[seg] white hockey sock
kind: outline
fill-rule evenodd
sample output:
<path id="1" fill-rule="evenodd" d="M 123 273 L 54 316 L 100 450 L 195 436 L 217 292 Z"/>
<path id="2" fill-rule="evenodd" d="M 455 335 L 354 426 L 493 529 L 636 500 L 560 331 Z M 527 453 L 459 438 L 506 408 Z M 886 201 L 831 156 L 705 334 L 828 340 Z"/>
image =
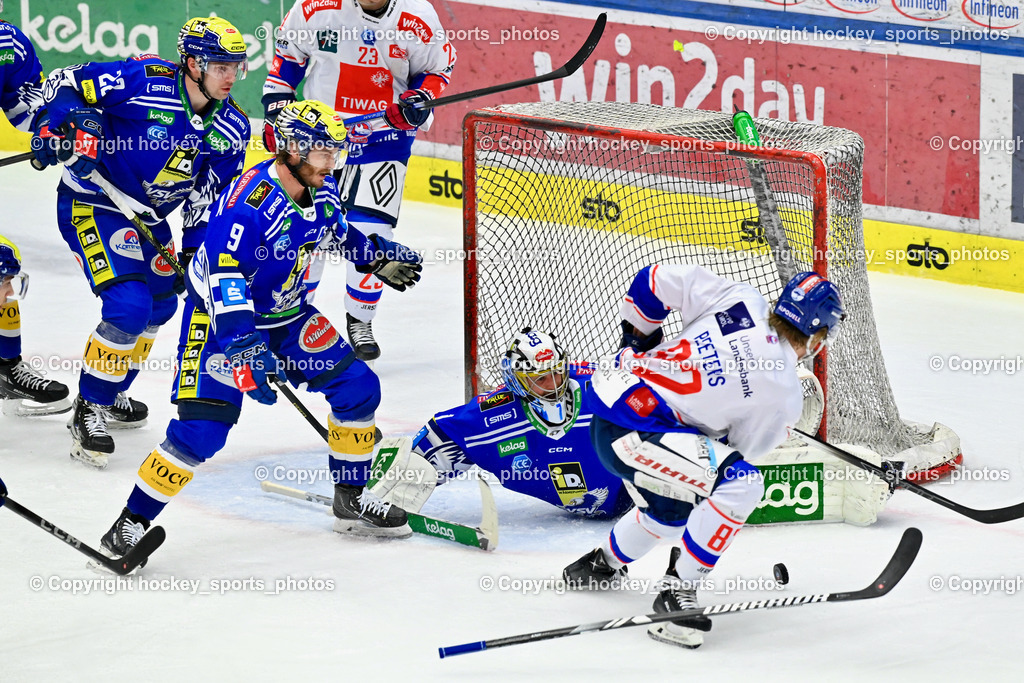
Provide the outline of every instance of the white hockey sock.
<path id="1" fill-rule="evenodd" d="M 683 530 L 682 526 L 670 526 L 654 520 L 635 506 L 617 522 L 601 547 L 610 566 L 618 568 L 643 556 L 655 547 L 665 538 L 679 539 Z"/>
<path id="2" fill-rule="evenodd" d="M 696 506 L 687 520 L 681 543 L 682 553 L 676 564 L 676 570 L 680 578 L 686 580 L 695 580 L 710 572 L 731 543 L 749 515 L 761 500 L 764 488 L 760 473 L 755 470 L 743 477 L 723 483 L 714 491 L 713 495 Z"/>

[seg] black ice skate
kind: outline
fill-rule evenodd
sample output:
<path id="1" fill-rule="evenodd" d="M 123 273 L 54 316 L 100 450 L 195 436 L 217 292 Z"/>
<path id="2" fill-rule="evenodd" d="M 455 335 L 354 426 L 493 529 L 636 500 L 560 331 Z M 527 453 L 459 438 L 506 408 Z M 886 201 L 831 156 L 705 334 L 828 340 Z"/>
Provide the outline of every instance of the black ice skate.
<path id="1" fill-rule="evenodd" d="M 139 541 L 146 532 L 151 524 L 150 520 L 132 513 L 125 507 L 118 518 L 101 540 L 101 549 L 104 553 L 113 558 L 120 558 L 129 552 Z M 140 568 L 145 566 L 145 560 L 139 564 Z"/>
<path id="2" fill-rule="evenodd" d="M 73 414 L 68 424 L 73 440 L 71 457 L 94 467 L 103 468 L 107 467 L 109 454 L 114 452 L 114 442 L 107 431 L 108 407 L 99 405 L 86 401 L 79 396 L 75 401 L 73 407 Z"/>
<path id="3" fill-rule="evenodd" d="M 59 382 L 46 379 L 36 372 L 19 357 L 8 360 L 0 360 L 0 398 L 3 402 L 3 413 L 7 415 L 28 416 L 59 414 L 71 410 L 68 387 Z"/>
<path id="4" fill-rule="evenodd" d="M 108 429 L 132 429 L 145 426 L 148 415 L 148 407 L 144 403 L 128 397 L 125 392 L 118 392 L 113 405 L 108 411 L 110 419 L 108 423 Z"/>
<path id="5" fill-rule="evenodd" d="M 377 359 L 380 355 L 380 348 L 373 335 L 372 322 L 363 322 L 355 318 L 350 314 L 346 314 L 348 339 L 358 359 L 365 361 L 371 361 Z"/>
<path id="6" fill-rule="evenodd" d="M 693 582 L 682 582 L 674 566 L 682 551 L 678 546 L 671 549 L 669 566 L 661 582 L 660 591 L 653 604 L 654 611 L 658 614 L 699 607 Z M 683 620 L 657 623 L 648 627 L 648 636 L 655 640 L 691 649 L 699 647 L 703 642 L 702 631 L 710 631 L 712 623 L 708 617 L 702 616 Z"/>
<path id="7" fill-rule="evenodd" d="M 408 523 L 406 512 L 400 508 L 384 501 L 360 486 L 337 484 L 335 488 L 333 503 L 334 531 L 341 533 L 387 537 L 408 537 L 413 533 Z"/>
<path id="8" fill-rule="evenodd" d="M 624 566 L 614 570 L 608 563 L 602 548 L 598 547 L 568 566 L 563 571 L 563 578 L 570 588 L 578 590 L 594 590 L 609 589 L 613 587 L 613 582 L 620 581 L 628 578 L 628 568 Z"/>

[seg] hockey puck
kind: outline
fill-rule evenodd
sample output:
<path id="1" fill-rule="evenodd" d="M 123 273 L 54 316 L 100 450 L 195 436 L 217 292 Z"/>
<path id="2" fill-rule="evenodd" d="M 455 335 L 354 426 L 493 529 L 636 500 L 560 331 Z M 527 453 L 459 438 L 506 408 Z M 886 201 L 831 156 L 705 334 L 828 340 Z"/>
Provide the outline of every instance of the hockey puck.
<path id="1" fill-rule="evenodd" d="M 774 565 L 773 570 L 774 577 L 777 582 L 783 585 L 789 584 L 789 573 L 787 567 L 782 563 L 778 563 Z"/>

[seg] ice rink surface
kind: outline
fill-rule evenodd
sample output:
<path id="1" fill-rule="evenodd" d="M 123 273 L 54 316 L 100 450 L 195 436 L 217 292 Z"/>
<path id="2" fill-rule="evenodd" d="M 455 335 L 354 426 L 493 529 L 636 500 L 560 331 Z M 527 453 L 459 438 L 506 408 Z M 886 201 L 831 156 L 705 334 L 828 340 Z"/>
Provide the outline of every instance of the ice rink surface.
<path id="1" fill-rule="evenodd" d="M 138 576 L 75 594 L 73 588 L 101 577 L 85 567 L 85 558 L 8 511 L 0 511 L 0 682 L 46 681 L 533 680 L 895 681 L 1020 680 L 1024 578 L 1024 521 L 985 527 L 904 491 L 893 496 L 877 524 L 865 529 L 838 524 L 745 529 L 712 575 L 717 591 L 700 593 L 703 605 L 764 597 L 774 562 L 786 562 L 792 581 L 770 597 L 861 589 L 877 576 L 907 526 L 921 528 L 925 540 L 916 564 L 895 591 L 879 600 L 720 616 L 699 650 L 689 651 L 653 642 L 642 627 L 554 640 L 439 661 L 437 647 L 650 612 L 653 593 L 567 594 L 526 583 L 559 577 L 562 568 L 598 543 L 611 523 L 570 518 L 549 505 L 495 488 L 502 534 L 497 552 L 487 553 L 423 536 L 388 543 L 335 535 L 322 506 L 261 493 L 260 477 L 329 494 L 328 481 L 298 482 L 296 478 L 326 475 L 326 447 L 284 399 L 269 408 L 248 400 L 227 445 L 158 518 L 169 538 Z M 1018 359 L 1024 352 L 1024 295 L 879 274 L 870 274 L 872 296 L 888 373 L 903 416 L 922 422 L 941 421 L 960 434 L 969 474 L 991 480 L 934 484 L 939 493 L 975 507 L 999 507 L 1024 500 L 1023 377 L 997 370 L 986 374 L 949 369 L 967 359 Z M 437 249 L 461 247 L 461 218 L 457 210 L 408 203 L 395 238 L 429 254 L 422 283 L 406 294 L 387 291 L 374 326 L 384 354 L 375 366 L 384 388 L 377 422 L 386 435 L 412 434 L 434 413 L 461 403 L 463 388 L 462 263 L 430 259 Z M 66 415 L 30 419 L 0 416 L 0 474 L 15 500 L 95 547 L 125 503 L 140 463 L 159 441 L 170 417 L 170 369 L 143 371 L 130 393 L 151 407 L 148 427 L 113 433 L 117 449 L 104 472 L 70 461 Z M 22 306 L 24 357 L 41 359 L 52 377 L 76 386 L 74 363 L 99 319 L 99 306 L 55 227 L 55 174 L 19 165 L 0 170 L 1 232 L 20 245 L 32 288 Z M 473 525 L 479 521 L 479 496 L 473 482 L 457 481 L 438 489 L 423 512 Z M 316 305 L 343 329 L 344 273 L 330 265 Z M 633 579 L 655 581 L 664 571 L 668 548 L 657 550 L 630 567 Z M 151 361 L 174 357 L 178 317 L 160 332 Z M 304 394 L 314 413 L 326 420 L 327 406 L 318 395 Z"/>

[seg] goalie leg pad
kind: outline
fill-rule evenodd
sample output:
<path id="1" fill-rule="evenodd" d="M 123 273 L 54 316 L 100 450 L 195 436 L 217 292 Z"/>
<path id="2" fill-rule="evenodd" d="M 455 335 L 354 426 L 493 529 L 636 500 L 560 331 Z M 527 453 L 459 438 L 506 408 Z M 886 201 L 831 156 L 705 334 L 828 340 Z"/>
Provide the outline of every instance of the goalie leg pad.
<path id="1" fill-rule="evenodd" d="M 411 439 L 407 437 L 382 439 L 376 446 L 371 477 L 366 486 L 374 495 L 409 512 L 418 513 L 435 488 L 437 480 L 437 473 L 433 466 L 424 458 L 411 450 Z"/>

